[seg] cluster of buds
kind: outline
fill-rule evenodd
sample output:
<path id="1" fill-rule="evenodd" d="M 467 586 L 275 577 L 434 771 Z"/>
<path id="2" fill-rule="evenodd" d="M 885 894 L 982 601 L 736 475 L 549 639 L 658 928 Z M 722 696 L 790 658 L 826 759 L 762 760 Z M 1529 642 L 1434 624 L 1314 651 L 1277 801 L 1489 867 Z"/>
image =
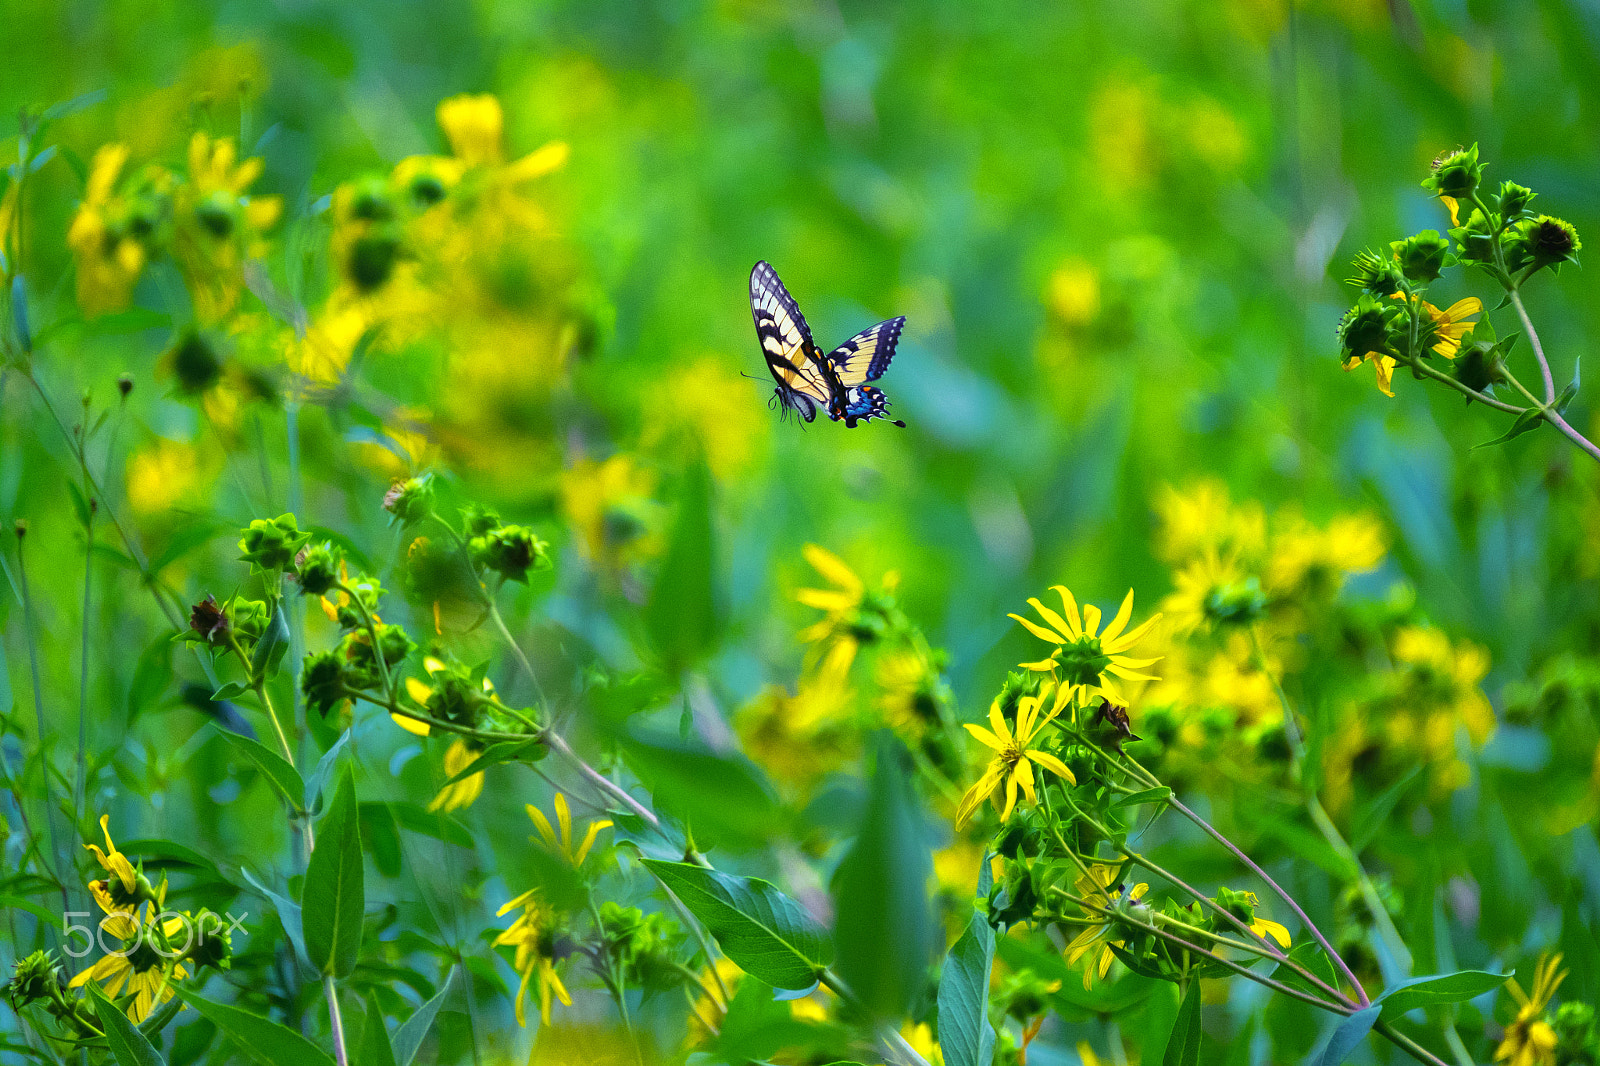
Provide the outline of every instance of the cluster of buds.
<path id="1" fill-rule="evenodd" d="M 504 524 L 497 513 L 489 509 L 475 506 L 463 511 L 469 557 L 474 569 L 496 573 L 502 581 L 526 583 L 530 572 L 549 570 L 553 565 L 547 543 L 525 526 Z"/>
<path id="2" fill-rule="evenodd" d="M 296 556 L 310 541 L 311 533 L 299 531 L 294 514 L 283 514 L 276 518 L 254 520 L 243 530 L 239 545 L 241 552 L 240 560 L 251 563 L 251 574 L 269 571 L 293 571 Z"/>

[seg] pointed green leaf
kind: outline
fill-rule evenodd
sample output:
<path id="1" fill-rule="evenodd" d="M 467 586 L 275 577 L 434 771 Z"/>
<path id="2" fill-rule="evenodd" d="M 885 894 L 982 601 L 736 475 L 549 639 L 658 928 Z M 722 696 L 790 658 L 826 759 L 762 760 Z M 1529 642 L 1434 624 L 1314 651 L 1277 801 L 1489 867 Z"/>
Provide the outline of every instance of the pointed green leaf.
<path id="1" fill-rule="evenodd" d="M 1190 979 L 1162 1059 L 1163 1066 L 1194 1066 L 1198 1062 L 1202 1035 L 1200 1019 L 1201 993 L 1201 982 L 1196 979 Z"/>
<path id="2" fill-rule="evenodd" d="M 948 953 L 940 979 L 937 996 L 938 1030 L 946 1066 L 988 1066 L 992 1059 L 995 1034 L 987 1013 L 988 995 L 996 936 L 985 913 L 975 911 L 966 929 Z"/>
<path id="3" fill-rule="evenodd" d="M 1474 449 L 1488 447 L 1509 442 L 1511 440 L 1538 427 L 1542 420 L 1542 411 L 1538 408 L 1528 408 L 1521 413 L 1507 432 L 1498 437 L 1474 446 Z"/>
<path id="4" fill-rule="evenodd" d="M 398 1066 L 394 1048 L 385 1025 L 383 1012 L 375 997 L 369 994 L 366 1005 L 366 1015 L 359 1053 L 356 1059 L 359 1066 Z"/>
<path id="5" fill-rule="evenodd" d="M 195 1011 L 213 1024 L 251 1061 L 260 1066 L 334 1066 L 332 1057 L 297 1032 L 279 1023 L 241 1009 L 212 1002 L 180 985 L 173 985 L 175 992 Z"/>
<path id="6" fill-rule="evenodd" d="M 410 1066 L 430 1029 L 435 1018 L 450 992 L 457 970 L 452 967 L 438 991 L 433 997 L 421 1005 L 411 1017 L 399 1027 L 394 1036 L 393 1043 L 396 1066 Z"/>
<path id="7" fill-rule="evenodd" d="M 1508 975 L 1472 970 L 1464 970 L 1452 974 L 1415 977 L 1397 984 L 1385 990 L 1373 1003 L 1382 1005 L 1382 1016 L 1386 1019 L 1396 1017 L 1419 1007 L 1460 1002 L 1471 999 L 1500 987 L 1507 979 Z"/>
<path id="8" fill-rule="evenodd" d="M 270 678 L 275 674 L 290 645 L 290 632 L 281 601 L 276 606 L 265 630 L 253 649 L 251 667 L 252 676 L 262 679 Z"/>
<path id="9" fill-rule="evenodd" d="M 347 766 L 342 774 L 332 805 L 316 826 L 316 846 L 308 863 L 301 903 L 304 938 L 309 959 L 322 973 L 344 978 L 354 970 L 359 952 L 364 909 L 364 870 L 353 771 Z"/>
<path id="10" fill-rule="evenodd" d="M 163 1066 L 162 1058 L 146 1036 L 117 1006 L 110 1001 L 97 985 L 90 984 L 93 1006 L 104 1030 L 106 1039 L 118 1066 Z"/>
<path id="11" fill-rule="evenodd" d="M 812 985 L 834 957 L 830 934 L 795 901 L 764 880 L 729 875 L 691 864 L 644 858 L 643 862 L 707 928 L 729 959 L 760 980 L 777 988 L 798 989 Z"/>
<path id="12" fill-rule="evenodd" d="M 1317 1062 L 1317 1066 L 1339 1066 L 1367 1035 L 1378 1020 L 1382 1009 L 1380 1005 L 1374 1004 L 1345 1018 L 1334 1031 Z"/>
<path id="13" fill-rule="evenodd" d="M 296 812 L 300 811 L 300 806 L 306 786 L 295 768 L 280 756 L 256 741 L 220 728 L 216 731 L 232 748 L 256 766 Z"/>
<path id="14" fill-rule="evenodd" d="M 1117 808 L 1164 801 L 1170 797 L 1173 791 L 1167 786 L 1160 786 L 1121 797 L 1112 804 L 1112 808 Z"/>
<path id="15" fill-rule="evenodd" d="M 248 870 L 241 868 L 241 872 L 246 881 L 272 904 L 299 963 L 308 975 L 315 973 L 315 968 L 311 964 L 305 946 L 301 908 L 297 902 L 267 887 L 254 877 Z"/>
<path id="16" fill-rule="evenodd" d="M 703 460 L 691 464 L 678 497 L 678 508 L 668 547 L 643 617 L 651 642 L 673 675 L 694 664 L 710 650 L 718 635 L 721 621 L 715 579 L 715 543 L 712 516 L 712 485 L 709 471 Z"/>

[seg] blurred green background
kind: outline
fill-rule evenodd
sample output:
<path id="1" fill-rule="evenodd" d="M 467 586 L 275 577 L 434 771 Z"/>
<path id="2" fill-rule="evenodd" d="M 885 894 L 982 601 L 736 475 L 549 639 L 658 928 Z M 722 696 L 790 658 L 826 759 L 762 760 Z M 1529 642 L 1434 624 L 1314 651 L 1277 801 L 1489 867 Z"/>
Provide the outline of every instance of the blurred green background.
<path id="1" fill-rule="evenodd" d="M 96 147 L 122 140 L 138 159 L 178 163 L 193 129 L 235 137 L 266 165 L 254 190 L 284 198 L 284 238 L 269 267 L 282 286 L 315 304 L 328 198 L 340 182 L 443 147 L 433 108 L 457 92 L 494 92 L 504 104 L 510 156 L 565 140 L 572 158 L 541 192 L 575 279 L 564 295 L 584 334 L 568 386 L 477 423 L 460 415 L 445 455 L 451 498 L 486 500 L 555 540 L 564 563 L 518 599 L 524 632 L 552 670 L 633 663 L 627 607 L 640 588 L 581 564 L 561 470 L 620 451 L 660 460 L 634 517 L 658 531 L 679 479 L 678 449 L 705 450 L 716 482 L 717 573 L 727 601 L 727 635 L 705 674 L 717 704 L 732 709 L 799 670 L 803 543 L 825 544 L 868 578 L 898 569 L 905 607 L 944 648 L 963 717 L 972 721 L 1028 644 L 1005 615 L 1056 581 L 1107 607 L 1132 585 L 1144 614 L 1171 585 L 1150 547 L 1157 490 L 1221 476 L 1236 498 L 1299 507 L 1314 518 L 1367 509 L 1388 527 L 1391 556 L 1353 592 L 1377 600 L 1403 581 L 1435 623 L 1490 650 L 1490 700 L 1562 656 L 1600 653 L 1600 515 L 1593 464 L 1548 430 L 1479 451 L 1505 420 L 1405 377 L 1386 399 L 1363 371 L 1340 372 L 1333 329 L 1354 293 L 1340 283 L 1354 252 L 1448 221 L 1418 183 L 1439 150 L 1478 141 L 1494 181 L 1514 177 L 1589 235 L 1600 201 L 1600 19 L 1582 3 L 1286 3 L 1276 0 L 1062 4 L 679 2 L 645 3 L 2 3 L 0 152 L 10 156 L 18 112 L 101 91 L 105 99 L 54 125 L 60 152 L 28 190 L 26 261 L 39 378 L 70 423 L 84 390 L 104 409 L 124 371 L 137 383 L 108 450 L 206 438 L 205 416 L 173 392 L 159 365 L 184 317 L 159 276 L 143 279 L 134 302 L 156 316 L 74 327 L 66 232 Z M 190 708 L 138 706 L 138 674 L 167 631 L 130 573 L 105 560 L 94 602 L 91 746 L 125 751 L 95 778 L 95 810 L 236 859 L 285 829 L 225 828 L 212 805 L 234 799 Z M 75 720 L 82 539 L 68 491 L 74 463 L 26 380 L 6 374 L 0 423 L 0 515 L 27 518 L 49 716 L 69 747 Z M 825 346 L 893 313 L 909 320 L 884 388 L 909 427 L 778 424 L 746 305 L 748 269 L 759 258 L 778 268 Z M 169 507 L 124 507 L 155 554 L 195 527 L 217 533 L 165 576 L 188 601 L 235 585 L 232 527 L 291 506 L 282 418 L 244 423 L 249 463 L 144 474 L 174 487 Z M 377 502 L 395 465 L 370 459 L 371 429 L 305 407 L 302 523 L 337 531 L 378 560 L 397 551 Z M 1572 269 L 1534 285 L 1529 300 L 1561 382 L 1589 355 L 1600 290 L 1590 273 Z M 458 383 L 400 352 L 371 370 L 365 387 L 411 409 L 519 376 L 512 350 L 490 378 Z M 1549 745 L 1511 727 L 1486 752 L 1507 791 L 1538 775 Z M 28 699 L 20 608 L 5 595 L 0 705 Z M 1559 874 L 1600 881 L 1600 853 L 1586 827 Z M 1491 296 L 1488 279 L 1455 275 L 1434 291 L 1439 297 Z M 510 803 L 482 815 L 514 841 L 522 812 Z M 1579 428 L 1600 429 L 1583 391 L 1568 414 Z M 136 476 L 118 459 L 112 485 Z"/>

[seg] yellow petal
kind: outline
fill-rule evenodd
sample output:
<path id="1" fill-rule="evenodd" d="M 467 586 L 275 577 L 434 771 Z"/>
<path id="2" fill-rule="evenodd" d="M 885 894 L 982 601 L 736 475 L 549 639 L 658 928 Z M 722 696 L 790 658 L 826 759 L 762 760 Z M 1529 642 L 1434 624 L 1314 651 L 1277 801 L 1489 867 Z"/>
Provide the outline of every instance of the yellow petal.
<path id="1" fill-rule="evenodd" d="M 557 792 L 554 798 L 554 805 L 560 830 L 560 840 L 563 847 L 569 846 L 572 838 L 570 808 L 563 793 Z"/>
<path id="2" fill-rule="evenodd" d="M 1102 616 L 1099 607 L 1087 603 L 1082 609 L 1083 627 L 1085 634 L 1091 638 L 1096 636 L 1100 621 Z"/>
<path id="3" fill-rule="evenodd" d="M 559 849 L 559 840 L 549 821 L 542 811 L 532 804 L 527 804 L 525 810 L 548 847 L 552 849 Z"/>
<path id="4" fill-rule="evenodd" d="M 424 706 L 433 693 L 433 688 L 415 677 L 406 677 L 406 691 L 416 703 Z"/>
<path id="5" fill-rule="evenodd" d="M 1291 943 L 1289 932 L 1284 926 L 1276 922 L 1258 917 L 1251 924 L 1252 932 L 1264 938 L 1269 934 L 1284 949 L 1289 948 Z"/>
<path id="6" fill-rule="evenodd" d="M 1012 778 L 1019 786 L 1030 803 L 1037 804 L 1037 796 L 1035 791 L 1032 767 L 1028 759 L 1024 758 L 1018 760 L 1012 774 Z"/>
<path id="7" fill-rule="evenodd" d="M 806 544 L 802 550 L 803 556 L 817 572 L 827 580 L 852 593 L 858 599 L 864 590 L 864 585 L 860 578 L 841 560 L 834 554 L 816 544 Z"/>
<path id="8" fill-rule="evenodd" d="M 1031 750 L 1026 753 L 1027 759 L 1061 777 L 1071 784 L 1076 784 L 1076 780 L 1071 770 L 1055 756 L 1046 752 Z"/>
<path id="9" fill-rule="evenodd" d="M 1109 641 L 1102 640 L 1102 650 L 1107 654 L 1115 654 L 1136 644 L 1163 617 L 1162 613 L 1157 613 L 1131 631 L 1124 634 L 1117 640 Z"/>
<path id="10" fill-rule="evenodd" d="M 1003 750 L 1007 745 L 988 730 L 978 725 L 971 723 L 964 723 L 964 727 L 973 736 L 986 746 L 997 751 Z"/>
<path id="11" fill-rule="evenodd" d="M 1012 613 L 1007 616 L 1014 619 L 1039 638 L 1058 645 L 1068 643 L 1063 637 L 1046 629 L 1019 615 Z M 1029 601 L 1037 606 L 1037 601 Z"/>
<path id="12" fill-rule="evenodd" d="M 1057 634 L 1066 639 L 1057 642 L 1063 642 L 1067 639 L 1077 639 L 1074 637 L 1067 638 L 1072 632 L 1072 626 L 1067 619 L 1045 606 L 1036 598 L 1029 598 L 1028 602 L 1053 630 Z"/>
<path id="13" fill-rule="evenodd" d="M 824 590 L 808 588 L 800 588 L 795 591 L 795 599 L 803 605 L 832 613 L 848 611 L 855 606 L 859 598 L 846 592 L 834 590 Z"/>
<path id="14" fill-rule="evenodd" d="M 600 831 L 613 825 L 610 820 L 599 820 L 589 824 L 584 838 L 574 858 L 575 865 L 582 865 L 589 852 L 592 848 Z"/>
<path id="15" fill-rule="evenodd" d="M 1102 645 L 1114 640 L 1122 631 L 1131 617 L 1134 596 L 1134 592 L 1131 588 L 1126 595 L 1115 617 L 1107 626 L 1103 634 L 1101 634 Z"/>
<path id="16" fill-rule="evenodd" d="M 398 714 L 391 714 L 392 720 L 403 729 L 415 735 L 426 737 L 431 733 L 431 727 L 428 723 Z"/>
<path id="17" fill-rule="evenodd" d="M 1397 365 L 1397 361 L 1391 357 L 1379 355 L 1374 360 L 1378 387 L 1385 395 L 1393 397 L 1392 386 L 1392 379 L 1393 369 Z"/>
<path id="18" fill-rule="evenodd" d="M 1013 742 L 1013 736 L 1006 722 L 998 698 L 992 701 L 989 713 L 989 721 L 996 737 L 1007 743 Z"/>
<path id="19" fill-rule="evenodd" d="M 1059 595 L 1063 603 L 1063 614 L 1068 624 L 1066 632 L 1072 640 L 1080 639 L 1083 634 L 1079 622 L 1079 612 L 1075 599 L 1070 591 L 1062 585 L 1052 587 Z"/>

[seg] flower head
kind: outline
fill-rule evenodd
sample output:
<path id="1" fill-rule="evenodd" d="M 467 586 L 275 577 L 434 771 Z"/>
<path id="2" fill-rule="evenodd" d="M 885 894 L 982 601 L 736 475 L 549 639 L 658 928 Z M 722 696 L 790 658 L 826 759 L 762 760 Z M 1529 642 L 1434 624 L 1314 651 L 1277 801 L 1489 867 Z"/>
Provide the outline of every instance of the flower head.
<path id="1" fill-rule="evenodd" d="M 537 889 L 532 889 L 509 901 L 497 913 L 497 917 L 519 908 L 523 911 L 508 929 L 501 933 L 493 942 L 494 946 L 515 946 L 513 967 L 522 977 L 514 1005 L 515 1015 L 519 1025 L 526 1027 L 524 1001 L 533 978 L 537 975 L 541 1019 L 548 1026 L 552 995 L 564 1005 L 571 1005 L 571 998 L 555 969 L 558 943 L 553 913 L 539 901 Z"/>
<path id="2" fill-rule="evenodd" d="M 157 894 L 148 881 L 116 847 L 109 833 L 109 815 L 103 815 L 100 821 L 106 844 L 105 852 L 94 844 L 84 844 L 85 848 L 93 853 L 100 866 L 110 876 L 89 882 L 88 886 L 97 903 L 111 919 L 107 924 L 107 930 L 122 939 L 130 938 L 137 929 L 135 914 L 140 904 L 155 899 Z"/>
<path id="3" fill-rule="evenodd" d="M 1132 630 L 1126 628 L 1132 614 L 1134 592 L 1130 589 L 1115 616 L 1102 632 L 1100 626 L 1102 615 L 1099 608 L 1091 604 L 1084 605 L 1081 616 L 1074 595 L 1063 586 L 1053 586 L 1062 600 L 1063 610 L 1060 615 L 1034 598 L 1028 599 L 1046 625 L 1041 626 L 1017 614 L 1009 615 L 1036 636 L 1057 646 L 1049 658 L 1036 662 L 1018 664 L 1028 670 L 1059 672 L 1062 683 L 1068 686 L 1095 686 L 1115 702 L 1126 704 L 1115 679 L 1142 681 L 1158 679 L 1141 671 L 1159 658 L 1134 658 L 1126 655 L 1162 616 L 1157 614 Z"/>
<path id="4" fill-rule="evenodd" d="M 145 902 L 142 921 L 136 914 L 128 916 L 118 929 L 108 922 L 106 928 L 124 942 L 117 951 L 106 955 L 72 979 L 68 987 L 78 988 L 92 981 L 101 982 L 107 996 L 114 999 L 125 993 L 134 996 L 125 1013 L 134 1023 L 142 1022 L 155 1008 L 175 996 L 171 984 L 190 975 L 180 958 L 183 952 L 173 947 L 172 938 L 185 931 L 185 919 L 179 915 L 158 921 L 164 913 L 165 883 L 154 899 Z"/>
<path id="5" fill-rule="evenodd" d="M 444 770 L 447 776 L 447 781 L 426 808 L 430 812 L 442 811 L 446 813 L 470 806 L 481 795 L 484 785 L 484 774 L 480 771 L 455 780 L 477 759 L 481 752 L 464 739 L 455 739 L 447 750 L 444 759 Z M 397 722 L 410 723 L 426 728 L 426 723 L 419 723 L 401 716 L 393 716 Z"/>
<path id="6" fill-rule="evenodd" d="M 1566 971 L 1558 969 L 1563 955 L 1541 955 L 1536 967 L 1532 995 L 1525 993 L 1514 977 L 1507 982 L 1506 987 L 1518 1005 L 1518 1012 L 1495 1051 L 1494 1061 L 1512 1066 L 1552 1066 L 1556 1062 L 1557 1034 L 1545 1017 L 1546 1008 L 1566 976 Z"/>
<path id="7" fill-rule="evenodd" d="M 1208 551 L 1179 572 L 1175 578 L 1175 590 L 1162 601 L 1163 616 L 1171 616 L 1174 634 L 1186 635 L 1198 629 L 1242 624 L 1247 626 L 1260 617 L 1266 607 L 1266 599 L 1258 577 L 1245 571 L 1232 556 L 1221 557 Z"/>
<path id="8" fill-rule="evenodd" d="M 1419 346 L 1425 346 L 1448 359 L 1454 359 L 1461 346 L 1461 338 L 1473 330 L 1474 323 L 1469 319 L 1483 311 L 1482 301 L 1475 297 L 1462 299 L 1443 311 L 1418 297 L 1412 297 L 1413 303 L 1421 307 L 1425 320 L 1421 327 L 1418 340 Z M 1392 298 L 1403 301 L 1406 297 L 1398 292 Z"/>
<path id="9" fill-rule="evenodd" d="M 1391 384 L 1393 370 L 1399 361 L 1392 355 L 1391 331 L 1397 311 L 1381 303 L 1369 293 L 1363 293 L 1355 304 L 1341 319 L 1337 331 L 1342 368 L 1349 371 L 1369 360 L 1375 365 L 1378 388 L 1387 395 L 1393 396 Z"/>
<path id="10" fill-rule="evenodd" d="M 1077 781 L 1071 770 L 1056 756 L 1035 746 L 1039 732 L 1059 715 L 1072 699 L 1076 686 L 1066 683 L 1054 686 L 1055 698 L 1049 710 L 1041 717 L 1039 712 L 1053 689 L 1048 683 L 1036 696 L 1023 696 L 1018 704 L 1015 732 L 1008 726 L 999 700 L 993 701 L 989 714 L 990 730 L 970 723 L 964 726 L 974 737 L 995 753 L 981 777 L 964 796 L 957 810 L 956 827 L 961 829 L 986 798 L 992 800 L 1003 822 L 1010 817 L 1020 789 L 1030 803 L 1037 801 L 1033 771 L 1034 764 L 1075 785 Z"/>
<path id="11" fill-rule="evenodd" d="M 1083 983 L 1085 990 L 1091 990 L 1097 977 L 1103 980 L 1115 956 L 1112 946 L 1122 948 L 1124 941 L 1111 939 L 1115 926 L 1114 917 L 1086 907 L 1086 916 L 1092 924 L 1085 926 L 1068 945 L 1065 951 L 1067 965 L 1072 966 L 1099 945 L 1098 955 L 1085 969 Z M 1147 883 L 1139 883 L 1125 893 L 1118 881 L 1118 868 L 1102 864 L 1093 864 L 1075 882 L 1075 892 L 1095 908 L 1110 910 L 1122 903 L 1140 900 L 1148 890 Z"/>
<path id="12" fill-rule="evenodd" d="M 580 867 L 592 848 L 600 831 L 613 825 L 609 819 L 596 820 L 589 824 L 580 843 L 574 848 L 572 819 L 567 799 L 563 793 L 557 792 L 554 797 L 553 806 L 556 816 L 556 827 L 552 827 L 550 821 L 540 809 L 531 804 L 526 805 L 526 810 L 547 847 L 561 855 L 574 867 Z"/>

